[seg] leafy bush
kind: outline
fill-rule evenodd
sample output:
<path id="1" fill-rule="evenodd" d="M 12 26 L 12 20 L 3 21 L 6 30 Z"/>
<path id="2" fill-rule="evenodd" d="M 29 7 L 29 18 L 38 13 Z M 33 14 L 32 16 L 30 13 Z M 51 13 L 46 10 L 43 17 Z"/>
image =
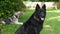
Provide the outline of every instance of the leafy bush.
<path id="1" fill-rule="evenodd" d="M 6 18 L 12 16 L 13 12 L 17 11 L 21 11 L 25 9 L 26 8 L 22 0 L 0 0 L 0 18 Z"/>

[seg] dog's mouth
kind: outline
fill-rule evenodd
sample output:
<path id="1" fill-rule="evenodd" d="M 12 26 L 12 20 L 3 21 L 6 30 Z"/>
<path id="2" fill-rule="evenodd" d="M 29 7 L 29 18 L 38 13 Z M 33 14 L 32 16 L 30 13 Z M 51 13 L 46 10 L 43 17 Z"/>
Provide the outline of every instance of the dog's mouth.
<path id="1" fill-rule="evenodd" d="M 45 18 L 41 17 L 41 20 L 44 21 L 44 19 Z"/>
<path id="2" fill-rule="evenodd" d="M 39 19 L 34 16 L 34 20 L 35 19 L 39 21 Z M 44 21 L 44 17 L 40 17 L 41 20 Z"/>

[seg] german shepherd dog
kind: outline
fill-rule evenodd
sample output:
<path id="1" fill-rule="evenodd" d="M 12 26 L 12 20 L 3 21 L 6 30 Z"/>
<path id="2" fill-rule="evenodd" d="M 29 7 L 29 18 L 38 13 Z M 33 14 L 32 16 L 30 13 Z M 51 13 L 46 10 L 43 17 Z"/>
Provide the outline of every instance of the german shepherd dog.
<path id="1" fill-rule="evenodd" d="M 24 23 L 23 24 L 15 33 L 16 34 L 39 34 L 43 27 L 43 23 L 45 19 L 46 13 L 46 8 L 45 3 L 42 7 L 41 9 L 37 3 L 35 11 L 31 17 Z"/>
<path id="2" fill-rule="evenodd" d="M 19 16 L 23 14 L 23 12 L 17 11 L 19 12 L 14 12 L 13 16 L 12 16 L 8 18 L 6 18 L 1 21 L 3 25 L 4 24 L 20 24 L 18 21 Z"/>

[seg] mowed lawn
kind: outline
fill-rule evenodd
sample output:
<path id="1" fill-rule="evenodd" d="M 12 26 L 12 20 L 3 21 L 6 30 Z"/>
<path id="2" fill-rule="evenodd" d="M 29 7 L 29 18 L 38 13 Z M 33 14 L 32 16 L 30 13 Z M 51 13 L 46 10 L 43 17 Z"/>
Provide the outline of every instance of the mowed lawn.
<path id="1" fill-rule="evenodd" d="M 43 31 L 42 29 L 41 34 L 60 34 L 60 10 L 47 10 L 46 13 L 47 11 L 46 16 L 46 18 L 44 22 Z M 4 24 L 3 33 L 4 34 L 15 34 L 16 30 L 22 25 L 10 24 L 6 24 L 5 26 Z M 21 22 L 23 22 L 27 21 L 29 17 L 33 14 L 34 10 L 26 10 L 24 13 L 24 14 L 21 19 L 20 17 L 19 20 Z"/>

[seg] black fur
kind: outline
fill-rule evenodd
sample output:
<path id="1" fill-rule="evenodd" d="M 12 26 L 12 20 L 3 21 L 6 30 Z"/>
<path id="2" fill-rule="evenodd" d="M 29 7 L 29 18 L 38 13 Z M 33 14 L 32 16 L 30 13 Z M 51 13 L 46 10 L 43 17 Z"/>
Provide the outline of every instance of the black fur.
<path id="1" fill-rule="evenodd" d="M 43 27 L 43 23 L 45 21 L 40 19 L 43 18 L 45 19 L 46 13 L 46 8 L 45 3 L 42 7 L 41 9 L 37 3 L 35 11 L 31 17 L 18 29 L 15 33 L 16 34 L 39 34 Z"/>

